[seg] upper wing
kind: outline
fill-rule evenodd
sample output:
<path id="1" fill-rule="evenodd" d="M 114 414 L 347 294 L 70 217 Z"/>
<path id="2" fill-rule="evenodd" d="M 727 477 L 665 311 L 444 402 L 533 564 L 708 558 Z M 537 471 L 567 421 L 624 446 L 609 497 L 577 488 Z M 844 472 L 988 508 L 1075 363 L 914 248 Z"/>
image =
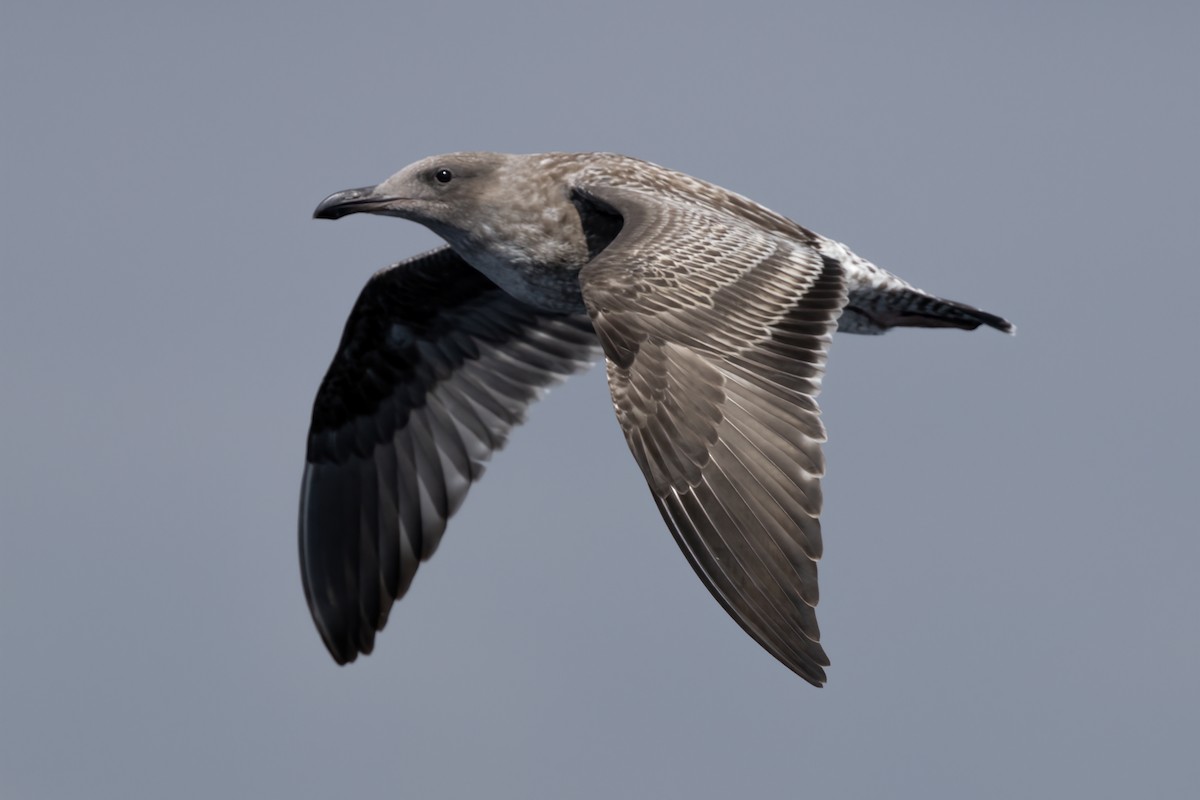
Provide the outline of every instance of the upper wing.
<path id="1" fill-rule="evenodd" d="M 445 247 L 397 265 L 372 277 L 351 312 L 336 354 L 314 402 L 301 495 L 299 539 L 303 584 L 314 620 L 333 657 L 342 664 L 372 650 L 375 632 L 384 626 L 391 606 L 408 588 L 419 563 L 432 555 L 452 514 L 483 471 L 483 462 L 497 449 L 545 388 L 589 364 L 597 354 L 596 338 L 586 315 L 562 316 L 539 312 L 505 293 Z"/>
<path id="2" fill-rule="evenodd" d="M 668 526 L 701 579 L 741 626 L 784 664 L 815 685 L 822 685 L 828 660 L 821 646 L 814 608 L 818 600 L 816 561 L 822 552 L 820 525 L 823 428 L 816 403 L 828 344 L 847 295 L 839 262 L 820 255 L 798 225 L 794 236 L 768 230 L 716 205 L 662 199 L 662 195 L 626 188 L 577 186 L 580 200 L 620 214 L 625 222 L 617 238 L 580 273 L 583 294 L 607 359 L 608 377 L 617 417 Z"/>

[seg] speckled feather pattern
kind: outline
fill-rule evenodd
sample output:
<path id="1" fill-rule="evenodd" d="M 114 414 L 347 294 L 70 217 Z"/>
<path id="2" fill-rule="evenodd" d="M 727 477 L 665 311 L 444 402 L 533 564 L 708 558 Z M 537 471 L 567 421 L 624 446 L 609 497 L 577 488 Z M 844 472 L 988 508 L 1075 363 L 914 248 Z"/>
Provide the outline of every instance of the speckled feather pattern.
<path id="1" fill-rule="evenodd" d="M 406 263 L 367 284 L 316 400 L 301 507 L 301 562 L 308 601 L 321 635 L 339 663 L 369 651 L 393 601 L 407 590 L 419 561 L 428 558 L 484 462 L 547 386 L 578 369 L 602 348 L 616 417 L 667 526 L 703 583 L 738 624 L 774 656 L 813 685 L 823 685 L 828 664 L 815 614 L 819 596 L 816 561 L 820 558 L 824 429 L 817 404 L 832 331 L 878 334 L 897 326 L 1013 329 L 1000 317 L 924 293 L 847 249 L 752 201 L 704 181 L 630 157 L 606 153 L 515 155 L 461 152 L 417 161 L 377 187 L 332 194 L 317 211 L 332 218 L 360 210 L 403 217 L 429 226 L 450 246 Z"/>

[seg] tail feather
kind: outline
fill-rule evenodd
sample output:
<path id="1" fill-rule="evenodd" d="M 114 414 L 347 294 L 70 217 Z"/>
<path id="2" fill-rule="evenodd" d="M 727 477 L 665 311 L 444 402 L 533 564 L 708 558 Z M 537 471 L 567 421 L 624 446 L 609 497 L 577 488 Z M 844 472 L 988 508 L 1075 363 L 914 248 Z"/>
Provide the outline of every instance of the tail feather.
<path id="1" fill-rule="evenodd" d="M 880 334 L 893 327 L 944 327 L 973 330 L 984 324 L 1009 334 L 1015 333 L 1015 326 L 1001 317 L 959 302 L 939 298 L 909 287 L 852 291 L 838 326 L 838 331 L 868 334 Z"/>

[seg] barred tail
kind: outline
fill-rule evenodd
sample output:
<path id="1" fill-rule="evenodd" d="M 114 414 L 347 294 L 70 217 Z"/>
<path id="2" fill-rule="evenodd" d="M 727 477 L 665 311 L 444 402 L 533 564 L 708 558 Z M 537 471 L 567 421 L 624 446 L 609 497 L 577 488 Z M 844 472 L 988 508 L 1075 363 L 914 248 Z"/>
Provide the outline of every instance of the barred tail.
<path id="1" fill-rule="evenodd" d="M 965 304 L 932 296 L 913 288 L 896 288 L 851 291 L 848 303 L 838 323 L 838 331 L 865 334 L 880 334 L 893 327 L 945 327 L 972 330 L 984 324 L 1006 333 L 1015 333 L 1015 326 L 1003 318 Z"/>

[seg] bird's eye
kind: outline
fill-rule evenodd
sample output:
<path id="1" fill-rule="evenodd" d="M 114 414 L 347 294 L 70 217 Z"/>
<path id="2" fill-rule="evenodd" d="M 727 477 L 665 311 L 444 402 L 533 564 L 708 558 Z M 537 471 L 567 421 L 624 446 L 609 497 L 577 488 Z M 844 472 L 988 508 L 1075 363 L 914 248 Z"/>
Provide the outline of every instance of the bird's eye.
<path id="1" fill-rule="evenodd" d="M 449 169 L 442 168 L 435 171 L 435 177 L 438 182 L 442 183 L 446 183 L 450 182 L 453 176 Z"/>

